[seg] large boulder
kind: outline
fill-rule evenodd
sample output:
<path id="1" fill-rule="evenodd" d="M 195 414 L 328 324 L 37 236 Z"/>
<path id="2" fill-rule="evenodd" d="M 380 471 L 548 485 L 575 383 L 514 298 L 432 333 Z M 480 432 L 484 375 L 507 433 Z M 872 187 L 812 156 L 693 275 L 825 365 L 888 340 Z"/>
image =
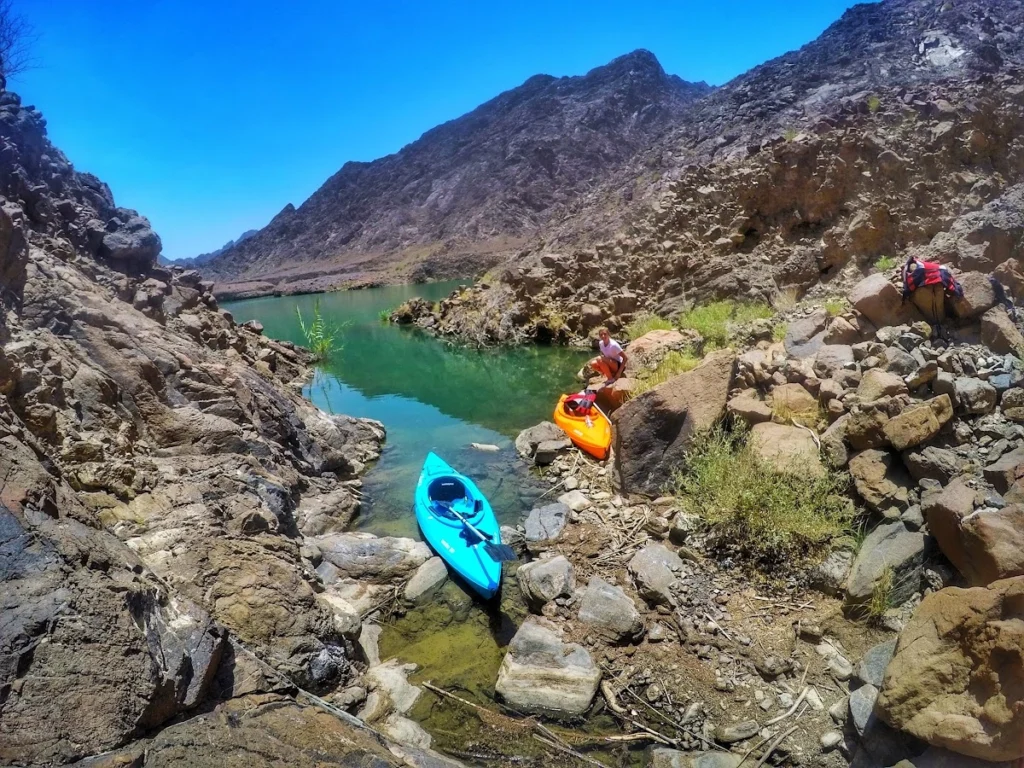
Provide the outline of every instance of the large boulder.
<path id="1" fill-rule="evenodd" d="M 728 350 L 711 353 L 695 370 L 677 376 L 626 403 L 612 418 L 615 425 L 615 451 L 618 476 L 623 490 L 629 493 L 641 493 L 653 496 L 660 495 L 670 479 L 673 471 L 680 467 L 695 436 L 709 429 L 724 415 L 736 363 L 735 354 Z"/>
<path id="2" fill-rule="evenodd" d="M 572 564 L 562 555 L 524 564 L 516 571 L 516 577 L 525 600 L 530 609 L 539 612 L 544 605 L 557 598 L 571 596 L 575 587 L 575 574 Z"/>
<path id="3" fill-rule="evenodd" d="M 818 420 L 819 409 L 817 398 L 809 393 L 805 387 L 798 383 L 789 383 L 774 387 L 770 395 L 773 416 L 776 421 L 783 424 L 787 423 L 791 420 L 812 427 Z"/>
<path id="4" fill-rule="evenodd" d="M 1024 707 L 1024 620 L 1024 576 L 969 589 L 950 587 L 926 596 L 901 634 L 876 704 L 876 712 L 893 727 L 912 734 L 929 743 L 965 755 L 991 761 L 1016 760 L 1024 757 Z"/>
<path id="5" fill-rule="evenodd" d="M 823 337 L 819 338 L 827 323 L 829 317 L 825 309 L 817 309 L 808 315 L 789 322 L 784 340 L 784 345 L 787 355 L 794 358 L 804 358 L 815 354 L 822 344 Z"/>
<path id="6" fill-rule="evenodd" d="M 378 537 L 364 532 L 347 532 L 319 537 L 313 540 L 321 552 L 324 560 L 330 563 L 338 572 L 338 576 L 356 579 L 362 579 L 381 583 L 409 576 L 432 556 L 426 543 L 405 538 L 389 537 Z"/>
<path id="7" fill-rule="evenodd" d="M 958 281 L 963 289 L 963 297 L 953 301 L 953 310 L 960 319 L 971 319 L 981 316 L 995 305 L 996 301 L 995 291 L 989 276 L 979 272 L 968 272 L 959 276 Z"/>
<path id="8" fill-rule="evenodd" d="M 903 302 L 901 293 L 884 274 L 876 273 L 865 278 L 854 287 L 848 297 L 850 302 L 856 310 L 865 316 L 878 328 L 909 323 L 922 319 L 920 314 L 912 304 Z"/>
<path id="9" fill-rule="evenodd" d="M 769 422 L 754 425 L 749 436 L 748 443 L 754 455 L 776 471 L 791 474 L 820 476 L 825 471 L 813 435 L 808 429 Z"/>
<path id="10" fill-rule="evenodd" d="M 557 442 L 565 440 L 566 435 L 557 425 L 546 421 L 521 431 L 515 440 L 515 446 L 518 453 L 525 459 L 533 458 L 540 444 L 548 442 Z"/>
<path id="11" fill-rule="evenodd" d="M 851 607 L 859 606 L 870 600 L 878 584 L 885 578 L 887 573 L 891 576 L 891 590 L 888 598 L 893 605 L 899 605 L 917 591 L 925 553 L 925 535 L 918 531 L 911 531 L 900 521 L 880 525 L 868 534 L 861 546 L 847 580 L 846 593 L 847 605 Z"/>
<path id="12" fill-rule="evenodd" d="M 983 344 L 998 354 L 1021 354 L 1024 349 L 1024 336 L 1008 315 L 1005 309 L 1000 305 L 985 312 L 981 319 L 981 339 Z"/>
<path id="13" fill-rule="evenodd" d="M 660 543 L 649 543 L 634 555 L 629 562 L 627 568 L 634 578 L 641 596 L 650 603 L 657 605 L 668 605 L 674 603 L 675 597 L 672 590 L 683 568 L 683 563 L 679 556 Z"/>
<path id="14" fill-rule="evenodd" d="M 902 451 L 919 445 L 929 440 L 939 433 L 941 426 L 935 414 L 935 410 L 929 404 L 920 404 L 906 408 L 899 414 L 888 421 L 884 426 L 883 431 L 890 444 L 897 450 Z M 948 398 L 947 394 L 942 396 Z"/>
<path id="15" fill-rule="evenodd" d="M 1024 574 L 1024 506 L 1013 504 L 1000 508 L 982 508 L 974 511 L 978 493 L 958 477 L 945 488 L 926 491 L 922 497 L 922 512 L 931 532 L 942 551 L 973 586 L 982 586 L 1000 579 Z"/>
<path id="16" fill-rule="evenodd" d="M 537 545 L 559 539 L 565 527 L 570 510 L 568 505 L 559 502 L 555 502 L 531 510 L 526 519 L 524 526 L 527 545 Z"/>
<path id="17" fill-rule="evenodd" d="M 108 227 L 108 231 L 103 235 L 97 256 L 120 269 L 138 270 L 155 265 L 162 248 L 160 237 L 152 230 L 149 220 L 131 210 L 117 209 L 118 217 L 111 221 L 115 228 Z"/>
<path id="18" fill-rule="evenodd" d="M 521 626 L 513 638 L 500 668 L 496 688 L 497 694 L 512 707 L 523 712 L 543 714 L 556 717 L 571 717 L 581 715 L 589 708 L 601 678 L 600 670 L 583 647 L 575 643 L 564 643 L 553 624 L 537 617 L 530 617 Z"/>
<path id="19" fill-rule="evenodd" d="M 644 625 L 642 618 L 632 599 L 619 587 L 612 585 L 595 575 L 591 578 L 580 599 L 579 621 L 594 628 L 601 635 L 614 642 L 634 640 L 643 633 Z"/>
<path id="20" fill-rule="evenodd" d="M 429 559 L 417 568 L 406 585 L 403 598 L 415 604 L 420 604 L 429 600 L 446 583 L 448 576 L 447 566 L 441 558 L 436 556 Z"/>

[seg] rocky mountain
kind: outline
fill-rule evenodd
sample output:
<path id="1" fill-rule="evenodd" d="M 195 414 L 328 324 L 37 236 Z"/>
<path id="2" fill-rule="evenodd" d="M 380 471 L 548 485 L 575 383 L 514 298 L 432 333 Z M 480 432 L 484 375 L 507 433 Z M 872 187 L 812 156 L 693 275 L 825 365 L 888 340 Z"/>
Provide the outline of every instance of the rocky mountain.
<path id="1" fill-rule="evenodd" d="M 308 371 L 303 350 L 265 338 L 258 323 L 239 326 L 217 304 L 199 273 L 158 267 L 161 242 L 142 215 L 116 205 L 107 186 L 91 174 L 79 173 L 47 138 L 42 116 L 0 87 L 0 617 L 0 765 L 278 765 L 456 765 L 420 748 L 400 747 L 314 694 L 345 688 L 367 663 L 357 644 L 360 606 L 329 594 L 307 558 L 322 551 L 313 540 L 340 531 L 358 508 L 359 473 L 380 451 L 384 429 L 375 422 L 326 415 L 296 392 Z M 336 574 L 335 588 L 358 583 Z"/>
<path id="2" fill-rule="evenodd" d="M 902 256 L 913 248 L 934 253 L 958 219 L 997 201 L 1024 178 L 1024 46 L 1024 6 L 1020 2 L 887 0 L 852 8 L 817 41 L 758 68 L 692 104 L 685 117 L 628 171 L 578 201 L 570 216 L 554 225 L 495 274 L 499 277 L 444 305 L 436 326 L 444 332 L 483 342 L 581 337 L 602 323 L 618 328 L 642 311 L 671 315 L 695 301 L 726 297 L 776 300 L 816 291 L 842 294 L 844 285 L 865 273 L 880 255 Z M 641 167 L 660 169 L 661 178 L 638 203 L 632 189 Z M 606 200 L 629 197 L 635 202 L 609 207 Z M 954 260 L 952 265 L 972 269 L 983 265 Z"/>
<path id="3" fill-rule="evenodd" d="M 218 295 L 310 290 L 356 281 L 477 273 L 515 251 L 584 192 L 629 161 L 682 117 L 692 102 L 712 90 L 703 83 L 694 84 L 666 74 L 651 52 L 636 51 L 579 77 L 536 76 L 461 117 L 433 129 L 397 153 L 369 163 L 349 162 L 298 208 L 289 204 L 257 235 L 231 247 L 203 267 L 204 274 L 218 281 Z"/>

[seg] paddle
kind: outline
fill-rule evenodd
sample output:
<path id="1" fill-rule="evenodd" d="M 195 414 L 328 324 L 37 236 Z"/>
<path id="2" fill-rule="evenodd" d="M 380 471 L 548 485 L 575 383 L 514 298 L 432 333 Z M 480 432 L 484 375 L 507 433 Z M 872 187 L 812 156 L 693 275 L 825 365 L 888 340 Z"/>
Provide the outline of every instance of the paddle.
<path id="1" fill-rule="evenodd" d="M 440 506 L 452 514 L 473 534 L 479 539 L 479 543 L 483 543 L 485 550 L 490 557 L 497 562 L 513 562 L 519 560 L 513 549 L 507 545 L 494 543 L 490 536 L 480 531 L 458 512 L 454 508 L 450 502 L 434 501 Z"/>

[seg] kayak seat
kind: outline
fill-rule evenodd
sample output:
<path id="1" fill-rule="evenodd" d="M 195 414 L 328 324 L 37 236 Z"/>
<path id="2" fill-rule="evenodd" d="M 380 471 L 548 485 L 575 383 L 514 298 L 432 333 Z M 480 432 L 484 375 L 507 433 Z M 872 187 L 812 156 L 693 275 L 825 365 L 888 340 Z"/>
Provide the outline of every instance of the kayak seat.
<path id="1" fill-rule="evenodd" d="M 454 507 L 464 516 L 471 515 L 474 507 L 467 495 L 467 491 L 463 483 L 456 478 L 444 477 L 433 480 L 428 487 L 427 495 L 431 502 L 431 508 L 435 515 L 456 521 L 456 517 L 450 509 Z"/>

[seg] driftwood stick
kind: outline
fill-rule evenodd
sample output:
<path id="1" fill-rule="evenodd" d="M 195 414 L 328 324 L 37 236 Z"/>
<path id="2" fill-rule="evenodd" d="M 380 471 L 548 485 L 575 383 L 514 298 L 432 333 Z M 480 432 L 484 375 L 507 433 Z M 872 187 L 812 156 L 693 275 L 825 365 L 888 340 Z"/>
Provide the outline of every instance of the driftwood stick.
<path id="1" fill-rule="evenodd" d="M 765 727 L 773 725 L 787 718 L 793 714 L 804 700 L 809 693 L 810 687 L 804 687 L 804 688 L 797 699 L 788 711 L 766 722 Z"/>
<path id="2" fill-rule="evenodd" d="M 602 768 L 608 768 L 608 766 L 569 747 L 563 746 L 536 733 L 531 735 L 535 740 L 549 747 L 565 754 L 567 754 L 583 762 Z"/>
<path id="3" fill-rule="evenodd" d="M 783 732 L 769 745 L 764 753 L 754 767 L 755 768 L 760 768 L 768 759 L 773 752 L 789 734 L 796 730 L 797 726 L 793 724 L 790 728 Z"/>

